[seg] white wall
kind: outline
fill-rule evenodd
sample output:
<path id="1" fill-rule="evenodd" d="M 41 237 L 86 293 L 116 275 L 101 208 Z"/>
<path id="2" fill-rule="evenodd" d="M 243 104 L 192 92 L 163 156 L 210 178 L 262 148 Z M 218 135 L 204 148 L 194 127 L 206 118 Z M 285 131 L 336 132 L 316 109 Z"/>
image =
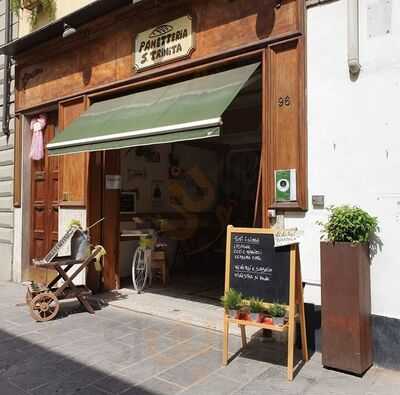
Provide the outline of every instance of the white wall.
<path id="1" fill-rule="evenodd" d="M 96 0 L 55 0 L 55 19 L 61 18 L 91 3 Z M 20 14 L 19 37 L 24 36 L 41 27 L 42 27 L 50 22 L 47 14 L 39 15 L 38 24 L 32 29 L 29 18 L 30 12 L 27 10 L 21 10 Z"/>
<path id="2" fill-rule="evenodd" d="M 305 238 L 301 247 L 303 274 L 304 279 L 313 283 L 320 283 L 319 228 L 314 222 L 326 218 L 325 210 L 312 209 L 311 195 L 325 195 L 326 206 L 343 203 L 360 206 L 378 218 L 381 230 L 379 235 L 383 243 L 382 249 L 373 260 L 371 271 L 372 293 L 372 310 L 374 314 L 400 318 L 400 305 L 398 296 L 400 273 L 400 256 L 397 251 L 400 240 L 400 28 L 400 1 L 392 0 L 392 16 L 390 33 L 374 37 L 369 36 L 372 27 L 367 8 L 378 3 L 378 11 L 382 11 L 381 5 L 385 2 L 380 0 L 360 0 L 360 62 L 363 68 L 357 81 L 350 81 L 347 64 L 347 0 L 341 0 L 308 9 L 307 14 L 308 75 L 309 205 L 310 209 L 305 216 L 289 217 L 286 221 L 286 227 L 297 226 L 305 230 Z M 307 286 L 305 294 L 308 302 L 320 303 L 319 287 Z"/>

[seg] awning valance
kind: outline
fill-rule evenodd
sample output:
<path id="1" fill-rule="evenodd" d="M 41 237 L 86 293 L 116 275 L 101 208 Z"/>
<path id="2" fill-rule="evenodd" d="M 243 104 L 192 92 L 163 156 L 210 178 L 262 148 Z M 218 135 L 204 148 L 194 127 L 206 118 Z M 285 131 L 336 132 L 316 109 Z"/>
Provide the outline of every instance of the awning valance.
<path id="1" fill-rule="evenodd" d="M 95 103 L 83 114 L 62 132 L 57 135 L 47 146 L 50 155 L 57 155 L 100 150 L 118 149 L 137 146 L 166 143 L 214 137 L 219 135 L 222 122 L 222 115 L 260 64 L 255 63 L 226 71 L 189 80 L 100 102 Z"/>

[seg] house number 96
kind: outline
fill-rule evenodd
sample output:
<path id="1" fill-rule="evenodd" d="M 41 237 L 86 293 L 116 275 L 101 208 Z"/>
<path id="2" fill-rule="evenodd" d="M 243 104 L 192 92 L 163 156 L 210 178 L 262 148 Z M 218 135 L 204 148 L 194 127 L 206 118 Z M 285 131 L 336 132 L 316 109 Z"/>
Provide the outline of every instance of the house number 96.
<path id="1" fill-rule="evenodd" d="M 279 97 L 278 101 L 279 107 L 287 106 L 285 107 L 287 107 L 291 105 L 291 101 L 289 96 L 285 96 L 287 97 Z"/>

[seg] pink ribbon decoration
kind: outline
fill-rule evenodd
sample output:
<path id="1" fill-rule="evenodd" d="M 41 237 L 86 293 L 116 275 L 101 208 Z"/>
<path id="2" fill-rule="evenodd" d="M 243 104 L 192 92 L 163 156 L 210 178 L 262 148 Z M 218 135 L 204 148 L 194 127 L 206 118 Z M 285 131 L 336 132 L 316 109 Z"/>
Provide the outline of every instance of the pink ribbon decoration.
<path id="1" fill-rule="evenodd" d="M 47 122 L 47 118 L 45 114 L 41 114 L 38 116 L 31 119 L 30 128 L 33 133 L 30 154 L 30 158 L 34 160 L 39 160 L 43 159 L 44 155 L 43 131 L 45 129 Z"/>

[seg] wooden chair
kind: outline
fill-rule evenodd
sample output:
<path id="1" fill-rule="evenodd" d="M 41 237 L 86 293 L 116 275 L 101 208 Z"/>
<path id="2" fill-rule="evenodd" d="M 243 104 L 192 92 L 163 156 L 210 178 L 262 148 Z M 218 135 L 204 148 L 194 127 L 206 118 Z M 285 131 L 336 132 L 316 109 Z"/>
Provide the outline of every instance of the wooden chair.
<path id="1" fill-rule="evenodd" d="M 162 284 L 164 287 L 167 285 L 168 277 L 168 268 L 167 255 L 167 251 L 163 249 L 164 250 L 159 250 L 153 251 L 152 256 L 151 269 L 153 273 L 151 278 L 154 278 L 153 272 L 154 273 L 160 277 Z"/>

